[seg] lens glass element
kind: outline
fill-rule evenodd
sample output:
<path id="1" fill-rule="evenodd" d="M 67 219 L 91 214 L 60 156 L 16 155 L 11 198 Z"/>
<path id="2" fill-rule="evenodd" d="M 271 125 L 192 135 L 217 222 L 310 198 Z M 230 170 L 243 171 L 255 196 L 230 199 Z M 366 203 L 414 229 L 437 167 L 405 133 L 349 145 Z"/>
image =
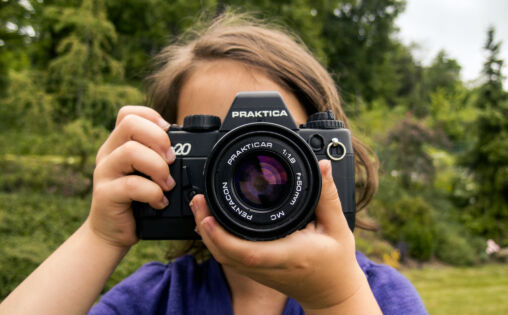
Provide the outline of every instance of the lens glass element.
<path id="1" fill-rule="evenodd" d="M 291 185 L 288 179 L 288 171 L 284 163 L 281 163 L 277 157 L 271 156 L 264 154 L 253 154 L 246 157 L 238 163 L 235 173 L 234 180 L 235 190 L 242 201 L 257 208 L 265 209 L 272 208 L 284 200 L 287 195 Z"/>

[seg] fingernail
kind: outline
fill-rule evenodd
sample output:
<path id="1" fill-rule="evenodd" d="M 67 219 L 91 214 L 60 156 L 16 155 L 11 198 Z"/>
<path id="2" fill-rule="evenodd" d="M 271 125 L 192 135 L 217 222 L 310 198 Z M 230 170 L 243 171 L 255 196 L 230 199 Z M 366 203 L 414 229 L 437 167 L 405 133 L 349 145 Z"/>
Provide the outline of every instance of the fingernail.
<path id="1" fill-rule="evenodd" d="M 170 148 L 167 153 L 166 155 L 169 163 L 173 163 L 175 161 L 176 157 L 176 155 L 173 147 L 170 147 Z"/>
<path id="2" fill-rule="evenodd" d="M 197 227 L 197 225 L 194 230 L 198 235 L 201 235 Z"/>
<path id="3" fill-rule="evenodd" d="M 169 190 L 173 189 L 176 183 L 175 182 L 171 175 L 167 178 L 166 183 L 167 185 Z"/>
<path id="4" fill-rule="evenodd" d="M 327 160 L 326 164 L 327 163 L 328 164 L 326 168 L 325 173 L 326 178 L 331 179 L 332 179 L 332 170 L 331 161 Z"/>
<path id="5" fill-rule="evenodd" d="M 169 203 L 169 201 L 166 196 L 163 196 L 162 201 L 163 207 L 166 207 Z"/>
<path id="6" fill-rule="evenodd" d="M 189 203 L 189 206 L 193 214 L 195 214 L 196 210 L 196 205 L 193 200 Z"/>
<path id="7" fill-rule="evenodd" d="M 161 118 L 159 118 L 157 122 L 157 123 L 163 130 L 167 130 L 170 126 L 170 124 L 168 122 Z"/>
<path id="8" fill-rule="evenodd" d="M 208 235 L 209 234 L 213 231 L 214 227 L 214 223 L 212 219 L 207 219 L 209 220 L 205 220 L 202 224 L 202 226 L 203 224 L 206 231 Z"/>

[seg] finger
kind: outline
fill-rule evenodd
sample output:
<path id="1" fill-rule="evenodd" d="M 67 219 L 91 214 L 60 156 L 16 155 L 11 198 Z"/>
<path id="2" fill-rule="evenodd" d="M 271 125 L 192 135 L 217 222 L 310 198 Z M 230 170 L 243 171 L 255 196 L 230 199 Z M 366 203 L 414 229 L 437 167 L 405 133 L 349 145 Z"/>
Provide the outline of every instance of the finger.
<path id="1" fill-rule="evenodd" d="M 331 162 L 328 160 L 320 160 L 319 165 L 321 170 L 322 180 L 322 187 L 319 201 L 315 211 L 317 224 L 324 229 L 326 233 L 336 236 L 348 229 L 347 222 L 343 213 L 339 197 L 332 175 Z"/>
<path id="2" fill-rule="evenodd" d="M 194 215 L 196 226 L 196 231 L 201 237 L 201 222 L 207 217 L 211 216 L 211 213 L 202 194 L 198 194 L 193 197 L 189 205 Z M 216 248 L 215 244 L 211 243 L 207 241 L 203 240 L 209 251 L 212 253 L 216 260 L 222 263 L 226 261 L 225 255 L 224 255 Z"/>
<path id="3" fill-rule="evenodd" d="M 137 201 L 147 203 L 153 208 L 158 209 L 164 209 L 169 203 L 162 190 L 157 184 L 150 180 L 141 176 L 135 175 L 130 175 L 118 178 L 112 181 L 105 182 L 94 187 L 94 198 L 101 200 L 106 200 L 116 204 L 124 205 L 128 205 L 133 201 Z"/>
<path id="4" fill-rule="evenodd" d="M 144 118 L 151 121 L 156 124 L 164 130 L 166 131 L 171 125 L 165 120 L 162 117 L 158 112 L 151 108 L 144 106 L 138 106 L 128 105 L 122 107 L 117 114 L 117 118 L 115 126 L 118 126 L 121 121 L 128 115 L 136 115 Z"/>
<path id="5" fill-rule="evenodd" d="M 196 195 L 191 202 L 191 208 L 194 213 L 197 226 L 204 243 L 213 254 L 216 259 L 220 262 L 227 265 L 231 265 L 241 269 L 246 268 L 271 268 L 283 266 L 287 263 L 288 259 L 287 247 L 282 244 L 282 240 L 259 242 L 254 242 L 238 238 L 225 230 L 215 219 L 210 213 L 203 195 Z"/>
<path id="6" fill-rule="evenodd" d="M 135 141 L 128 141 L 116 149 L 99 163 L 94 174 L 96 181 L 100 181 L 102 177 L 111 179 L 130 174 L 137 171 L 149 177 L 165 190 L 170 190 L 174 188 L 175 182 L 170 173 L 168 164 L 153 150 Z"/>
<path id="7" fill-rule="evenodd" d="M 203 194 L 198 194 L 194 196 L 189 205 L 191 208 L 193 212 L 197 227 L 198 226 L 199 227 L 200 222 L 206 217 L 212 215 L 206 203 L 206 201 Z"/>
<path id="8" fill-rule="evenodd" d="M 164 160 L 168 163 L 172 163 L 175 159 L 175 155 L 170 143 L 170 140 L 165 131 L 151 121 L 136 115 L 130 114 L 123 118 L 117 127 L 115 128 L 106 141 L 101 147 L 97 156 L 97 164 L 103 158 L 125 142 L 132 140 L 139 142 L 159 153 Z"/>

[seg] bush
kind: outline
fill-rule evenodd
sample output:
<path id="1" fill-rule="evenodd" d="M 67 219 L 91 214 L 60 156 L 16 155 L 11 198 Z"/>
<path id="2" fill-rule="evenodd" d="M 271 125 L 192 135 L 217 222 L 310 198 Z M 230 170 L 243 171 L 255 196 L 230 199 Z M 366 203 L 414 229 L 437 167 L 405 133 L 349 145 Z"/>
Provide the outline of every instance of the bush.
<path id="1" fill-rule="evenodd" d="M 436 249 L 435 254 L 438 259 L 444 262 L 455 265 L 472 265 L 486 259 L 486 255 L 484 251 L 486 242 L 482 239 L 473 237 L 465 228 L 459 225 L 448 222 L 442 222 L 437 227 Z"/>
<path id="2" fill-rule="evenodd" d="M 0 265 L 2 266 L 0 274 L 0 299 L 4 298 L 15 286 L 25 278 L 54 250 L 75 230 L 86 217 L 90 202 L 88 198 L 66 198 L 49 194 L 30 192 L 12 194 L 0 193 L 0 236 L 2 243 L 0 250 Z"/>
<path id="3" fill-rule="evenodd" d="M 421 261 L 429 260 L 433 255 L 435 247 L 435 241 L 436 233 L 435 222 L 431 207 L 420 197 L 412 197 L 404 195 L 394 202 L 390 199 L 376 203 L 378 210 L 374 213 L 381 225 L 381 232 L 384 237 L 394 244 L 402 242 L 408 244 L 410 256 Z"/>
<path id="4" fill-rule="evenodd" d="M 395 249 L 390 243 L 382 239 L 377 235 L 373 232 L 360 229 L 355 229 L 354 233 L 355 237 L 356 249 L 375 261 L 379 262 L 383 262 L 386 255 L 391 255 Z"/>
<path id="5" fill-rule="evenodd" d="M 409 255 L 414 258 L 420 261 L 426 261 L 430 260 L 433 256 L 435 247 L 435 231 L 433 226 L 423 226 L 418 222 L 413 221 L 409 222 L 402 227 L 400 231 L 400 241 L 407 243 L 409 246 Z"/>
<path id="6" fill-rule="evenodd" d="M 0 249 L 0 300 L 2 300 L 82 224 L 86 218 L 90 207 L 90 195 L 84 198 L 66 197 L 45 193 L 25 191 L 13 193 L 0 193 L 0 238 L 2 242 Z M 165 253 L 168 247 L 167 242 L 140 242 L 130 250 L 129 254 L 124 258 L 106 285 L 105 290 L 109 289 L 118 282 L 133 272 L 143 264 L 149 261 L 156 260 L 165 261 Z"/>
<path id="7" fill-rule="evenodd" d="M 77 195 L 81 195 L 89 191 L 91 187 L 91 177 L 73 171 L 72 163 L 73 159 L 56 156 L 26 156 L 8 155 L 0 159 L 0 169 L 2 169 L 2 175 L 0 178 L 0 191 L 8 192 L 21 191 L 30 191 L 34 190 L 39 192 L 54 193 L 58 193 L 64 196 Z"/>

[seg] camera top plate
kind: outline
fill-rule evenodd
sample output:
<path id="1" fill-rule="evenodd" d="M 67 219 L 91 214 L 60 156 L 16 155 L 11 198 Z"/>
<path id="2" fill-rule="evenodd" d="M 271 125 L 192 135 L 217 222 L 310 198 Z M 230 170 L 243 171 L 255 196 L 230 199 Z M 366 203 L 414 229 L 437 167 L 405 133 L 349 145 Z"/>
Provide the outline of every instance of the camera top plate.
<path id="1" fill-rule="evenodd" d="M 299 129 L 297 126 L 282 98 L 278 92 L 270 91 L 254 92 L 238 92 L 228 112 L 220 129 L 221 132 L 226 132 L 249 123 L 256 122 L 269 122 L 278 124 L 295 131 Z"/>

